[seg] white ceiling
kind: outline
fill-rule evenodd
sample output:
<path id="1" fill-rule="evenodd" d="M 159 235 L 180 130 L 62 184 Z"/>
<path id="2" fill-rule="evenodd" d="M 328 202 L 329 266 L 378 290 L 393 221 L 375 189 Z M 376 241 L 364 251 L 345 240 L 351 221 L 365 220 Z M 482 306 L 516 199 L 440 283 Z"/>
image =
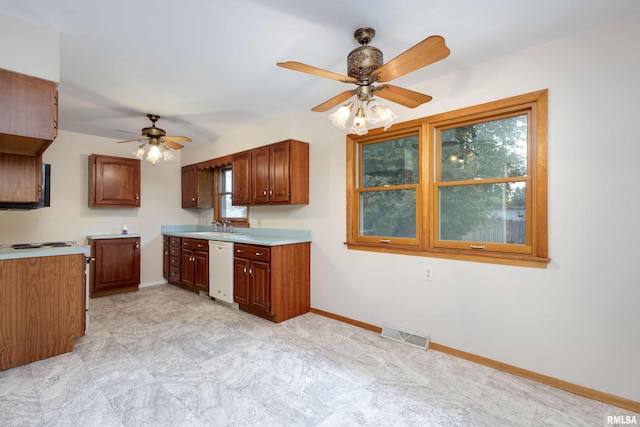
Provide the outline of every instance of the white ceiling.
<path id="1" fill-rule="evenodd" d="M 346 75 L 346 55 L 358 45 L 352 33 L 363 25 L 373 27 L 377 33 L 372 45 L 382 50 L 388 61 L 430 35 L 441 34 L 452 52 L 448 58 L 396 80 L 392 84 L 404 87 L 544 42 L 619 20 L 640 13 L 640 0 L 395 0 L 317 0 L 107 0 L 0 0 L 0 13 L 61 32 L 60 128 L 64 130 L 114 138 L 129 139 L 119 129 L 134 131 L 149 125 L 146 114 L 153 113 L 163 117 L 157 124 L 171 135 L 186 135 L 198 142 L 209 141 L 234 129 L 289 111 L 306 111 L 349 87 L 345 84 L 277 67 L 275 62 L 293 60 Z"/>

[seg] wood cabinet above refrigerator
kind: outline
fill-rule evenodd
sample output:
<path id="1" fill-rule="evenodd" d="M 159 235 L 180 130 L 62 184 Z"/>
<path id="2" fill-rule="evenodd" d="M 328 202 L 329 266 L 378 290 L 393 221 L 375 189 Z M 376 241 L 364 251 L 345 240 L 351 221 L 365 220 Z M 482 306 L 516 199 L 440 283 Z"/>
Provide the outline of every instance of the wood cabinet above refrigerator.
<path id="1" fill-rule="evenodd" d="M 53 82 L 6 70 L 0 69 L 0 153 L 6 153 L 33 156 L 40 156 L 57 136 L 58 120 L 58 96 L 55 82 Z"/>

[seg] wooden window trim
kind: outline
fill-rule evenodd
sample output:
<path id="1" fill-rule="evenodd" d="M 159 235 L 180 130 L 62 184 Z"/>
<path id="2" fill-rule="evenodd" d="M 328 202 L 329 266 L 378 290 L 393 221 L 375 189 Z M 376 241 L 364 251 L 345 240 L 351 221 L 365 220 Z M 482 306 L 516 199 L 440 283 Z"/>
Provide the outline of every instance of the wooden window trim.
<path id="1" fill-rule="evenodd" d="M 345 243 L 348 249 L 479 262 L 528 267 L 545 268 L 550 261 L 548 254 L 547 192 L 548 184 L 547 159 L 548 89 L 521 95 L 393 125 L 392 131 L 384 131 L 380 128 L 372 130 L 364 136 L 346 135 L 347 234 Z M 501 114 L 511 113 L 519 108 L 524 111 L 528 105 L 532 107 L 531 131 L 535 130 L 536 140 L 529 145 L 527 178 L 531 188 L 527 202 L 532 212 L 530 229 L 527 242 L 531 243 L 530 253 L 487 251 L 478 252 L 468 248 L 442 247 L 437 246 L 437 237 L 434 231 L 437 192 L 435 190 L 433 158 L 436 154 L 435 129 L 448 123 L 458 123 L 466 121 L 480 121 L 483 117 L 492 118 Z M 359 204 L 358 190 L 359 168 L 359 145 L 364 142 L 380 141 L 399 137 L 417 130 L 420 134 L 419 181 L 419 192 L 416 196 L 419 205 L 418 212 L 422 211 L 416 224 L 419 244 L 415 246 L 392 242 L 382 243 L 358 238 Z"/>
<path id="2" fill-rule="evenodd" d="M 220 198 L 221 194 L 220 187 L 221 171 L 222 169 L 231 167 L 230 158 L 232 157 L 228 156 L 224 158 L 226 162 L 217 162 L 213 172 L 213 199 L 214 215 L 213 220 L 219 222 L 227 219 L 232 227 L 241 228 L 249 228 L 249 207 L 247 207 L 247 218 L 228 218 L 220 216 L 221 209 Z"/>

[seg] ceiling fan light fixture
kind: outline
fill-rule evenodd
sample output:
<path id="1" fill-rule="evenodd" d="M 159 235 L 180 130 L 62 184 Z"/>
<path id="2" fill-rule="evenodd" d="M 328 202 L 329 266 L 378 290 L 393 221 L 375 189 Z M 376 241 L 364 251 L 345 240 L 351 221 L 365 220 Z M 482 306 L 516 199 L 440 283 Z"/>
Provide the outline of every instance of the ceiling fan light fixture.
<path id="1" fill-rule="evenodd" d="M 145 151 L 145 145 L 147 144 L 143 144 L 137 149 L 132 153 L 137 157 L 135 158 L 141 159 L 144 157 Z"/>
<path id="2" fill-rule="evenodd" d="M 146 160 L 151 162 L 153 166 L 154 165 L 162 158 L 162 154 L 159 146 L 155 144 L 151 144 L 147 153 L 147 155 Z"/>
<path id="3" fill-rule="evenodd" d="M 185 136 L 167 136 L 163 129 L 156 127 L 156 121 L 161 117 L 153 114 L 146 115 L 152 121 L 152 126 L 143 128 L 139 135 L 135 133 L 126 131 L 121 131 L 128 133 L 138 135 L 137 139 L 132 139 L 118 142 L 121 143 L 147 141 L 132 152 L 136 158 L 142 160 L 143 158 L 155 165 L 159 160 L 170 161 L 176 158 L 170 150 L 178 150 L 184 148 L 181 143 L 193 141 Z"/>
<path id="4" fill-rule="evenodd" d="M 170 149 L 164 148 L 163 153 L 162 151 L 163 160 L 166 161 L 171 161 L 175 159 L 175 157 L 171 151 Z"/>
<path id="5" fill-rule="evenodd" d="M 360 106 L 357 111 L 353 121 L 353 123 L 350 129 L 350 133 L 360 135 L 365 135 L 368 131 L 366 125 L 367 119 L 364 110 L 362 106 Z"/>
<path id="6" fill-rule="evenodd" d="M 384 127 L 382 129 L 387 130 L 391 125 L 398 117 L 391 109 L 377 100 L 372 98 L 372 100 L 367 103 L 367 107 L 366 116 L 368 122 L 372 124 L 382 123 Z"/>
<path id="7" fill-rule="evenodd" d="M 382 124 L 386 131 L 398 117 L 390 108 L 371 96 L 369 92 L 362 91 L 357 95 L 359 104 L 352 125 L 349 129 L 349 133 L 353 134 L 362 135 L 368 133 L 367 122 L 371 124 Z M 334 125 L 341 129 L 346 129 L 346 123 L 350 116 L 355 102 L 355 100 L 344 105 L 328 116 Z"/>
<path id="8" fill-rule="evenodd" d="M 328 116 L 329 120 L 331 120 L 334 125 L 341 129 L 346 129 L 346 123 L 351 113 L 355 101 L 352 101 L 344 105 L 337 110 L 333 113 Z"/>

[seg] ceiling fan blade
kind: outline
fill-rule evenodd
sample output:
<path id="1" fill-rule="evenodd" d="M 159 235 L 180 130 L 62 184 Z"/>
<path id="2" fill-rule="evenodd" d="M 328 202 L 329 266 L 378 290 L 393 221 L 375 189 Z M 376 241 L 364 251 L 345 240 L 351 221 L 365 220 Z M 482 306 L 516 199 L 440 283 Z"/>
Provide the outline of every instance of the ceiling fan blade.
<path id="1" fill-rule="evenodd" d="M 161 142 L 160 144 L 168 148 L 176 150 L 182 149 L 183 147 L 182 145 L 174 142 L 165 140 L 166 141 Z"/>
<path id="2" fill-rule="evenodd" d="M 312 111 L 319 112 L 324 112 L 329 110 L 335 106 L 343 102 L 351 97 L 355 94 L 355 90 L 350 91 L 346 91 L 339 94 L 319 105 L 313 108 L 312 107 Z"/>
<path id="3" fill-rule="evenodd" d="M 445 58 L 451 53 L 446 45 L 443 37 L 439 36 L 431 36 L 381 66 L 372 73 L 374 80 L 380 82 L 387 82 L 426 66 Z"/>
<path id="4" fill-rule="evenodd" d="M 192 142 L 193 141 L 189 138 L 185 136 L 164 136 L 162 137 L 163 141 L 178 142 L 184 142 L 184 143 L 188 142 Z"/>
<path id="5" fill-rule="evenodd" d="M 142 138 L 138 139 L 134 139 L 122 141 L 118 141 L 117 143 L 122 143 L 135 142 L 142 141 L 146 141 L 150 138 Z"/>
<path id="6" fill-rule="evenodd" d="M 429 102 L 432 98 L 431 96 L 396 86 L 385 84 L 376 87 L 374 92 L 377 96 L 410 108 L 414 108 L 424 103 Z"/>
<path id="7" fill-rule="evenodd" d="M 356 83 L 357 79 L 329 71 L 315 67 L 298 62 L 289 61 L 287 62 L 279 62 L 275 65 L 285 68 L 318 76 L 347 83 Z"/>
<path id="8" fill-rule="evenodd" d="M 145 135 L 143 135 L 138 132 L 132 132 L 119 129 L 116 129 L 116 131 L 117 131 L 125 133 L 137 135 L 143 136 Z"/>

